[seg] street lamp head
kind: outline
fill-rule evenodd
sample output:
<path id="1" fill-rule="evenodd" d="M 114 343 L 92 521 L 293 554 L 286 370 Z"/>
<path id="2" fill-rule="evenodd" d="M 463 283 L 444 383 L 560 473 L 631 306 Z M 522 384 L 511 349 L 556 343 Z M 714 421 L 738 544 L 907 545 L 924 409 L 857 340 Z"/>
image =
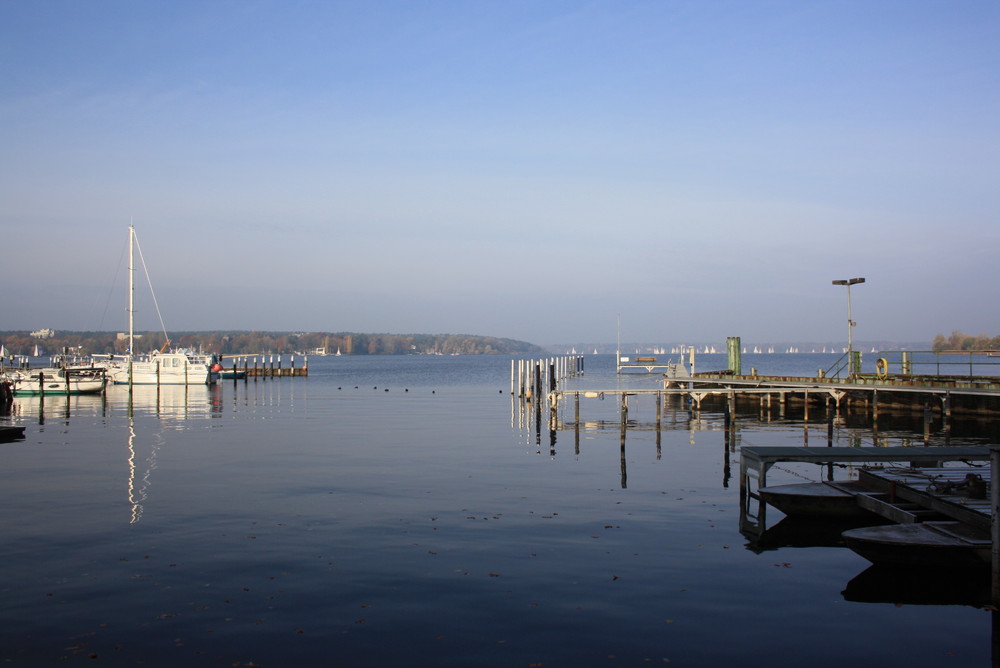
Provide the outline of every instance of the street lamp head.
<path id="1" fill-rule="evenodd" d="M 848 285 L 848 281 L 846 280 L 833 280 L 832 283 L 834 285 Z"/>
<path id="2" fill-rule="evenodd" d="M 860 277 L 858 278 L 853 278 L 849 280 L 849 284 L 852 285 L 866 282 L 864 277 Z"/>

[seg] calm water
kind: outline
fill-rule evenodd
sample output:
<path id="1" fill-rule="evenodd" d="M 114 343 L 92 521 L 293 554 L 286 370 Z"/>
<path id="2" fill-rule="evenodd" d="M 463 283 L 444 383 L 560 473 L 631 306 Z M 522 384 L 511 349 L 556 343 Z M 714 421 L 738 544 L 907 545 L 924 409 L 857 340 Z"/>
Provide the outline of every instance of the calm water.
<path id="1" fill-rule="evenodd" d="M 740 416 L 738 444 L 727 452 L 720 414 L 670 409 L 659 434 L 643 426 L 653 409 L 637 403 L 623 453 L 619 428 L 600 423 L 615 402 L 587 402 L 581 430 L 538 434 L 509 396 L 509 357 L 343 357 L 310 359 L 310 378 L 221 384 L 213 388 L 138 389 L 130 412 L 125 387 L 111 390 L 107 398 L 17 398 L 12 421 L 29 427 L 24 442 L 2 444 L 2 660 L 13 665 L 292 666 L 295 665 L 681 666 L 991 665 L 991 613 L 969 605 L 900 604 L 903 593 L 885 592 L 887 580 L 866 581 L 869 564 L 841 547 L 761 549 L 739 533 L 738 448 L 749 445 L 824 444 L 831 438 L 826 422 L 806 425 L 790 416 L 761 422 L 759 416 Z M 828 356 L 774 355 L 753 364 L 761 373 L 814 373 Z M 617 379 L 612 356 L 589 356 L 582 388 L 624 383 L 653 386 L 648 378 Z M 838 421 L 831 435 L 836 444 L 872 444 L 866 425 Z M 914 440 L 907 418 L 879 434 L 885 445 Z M 784 469 L 771 473 L 771 482 L 800 480 L 820 471 Z M 973 427 L 953 429 L 949 442 L 983 442 Z M 700 370 L 726 366 L 724 356 L 699 356 Z M 920 588 L 904 588 L 906 601 L 920 599 Z"/>

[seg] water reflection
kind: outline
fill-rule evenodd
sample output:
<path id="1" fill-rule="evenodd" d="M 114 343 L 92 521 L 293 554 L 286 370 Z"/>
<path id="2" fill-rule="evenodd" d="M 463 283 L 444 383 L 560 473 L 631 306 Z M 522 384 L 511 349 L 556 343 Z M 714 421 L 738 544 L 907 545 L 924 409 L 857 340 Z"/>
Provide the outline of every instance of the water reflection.
<path id="1" fill-rule="evenodd" d="M 116 409 L 125 409 L 130 416 L 136 413 L 151 414 L 163 419 L 175 428 L 182 429 L 184 420 L 219 417 L 222 411 L 222 391 L 218 386 L 200 385 L 143 385 L 133 387 L 130 392 L 126 386 L 116 386 L 114 391 L 108 393 L 108 402 Z"/>
<path id="2" fill-rule="evenodd" d="M 145 463 L 145 471 L 137 482 L 137 466 L 135 421 L 130 414 L 128 428 L 127 462 L 128 468 L 128 475 L 127 494 L 129 503 L 131 507 L 130 524 L 138 523 L 142 515 L 143 503 L 147 497 L 147 492 L 150 482 L 151 471 L 155 468 L 156 456 L 158 448 L 154 445 Z"/>
<path id="3" fill-rule="evenodd" d="M 91 416 L 104 415 L 107 408 L 105 395 L 30 395 L 28 396 L 15 396 L 9 410 L 9 415 L 12 419 L 35 422 L 40 425 L 44 425 L 47 419 L 56 419 L 67 425 L 72 416 Z"/>
<path id="4" fill-rule="evenodd" d="M 961 605 L 981 608 L 991 604 L 990 589 L 991 583 L 988 568 L 967 570 L 949 570 L 873 565 L 850 580 L 842 592 L 844 600 L 871 603 L 890 603 L 896 605 Z"/>

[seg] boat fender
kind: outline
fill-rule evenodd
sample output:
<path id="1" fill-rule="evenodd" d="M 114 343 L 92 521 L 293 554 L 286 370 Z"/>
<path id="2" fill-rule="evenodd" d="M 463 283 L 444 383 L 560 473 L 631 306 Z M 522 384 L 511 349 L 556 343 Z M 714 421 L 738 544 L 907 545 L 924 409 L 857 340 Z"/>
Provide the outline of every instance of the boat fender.
<path id="1" fill-rule="evenodd" d="M 210 369 L 214 372 L 219 372 L 222 370 L 222 366 L 218 363 L 215 363 Z"/>
<path id="2" fill-rule="evenodd" d="M 879 358 L 876 363 L 877 376 L 881 379 L 886 379 L 888 372 L 888 362 L 886 358 Z"/>

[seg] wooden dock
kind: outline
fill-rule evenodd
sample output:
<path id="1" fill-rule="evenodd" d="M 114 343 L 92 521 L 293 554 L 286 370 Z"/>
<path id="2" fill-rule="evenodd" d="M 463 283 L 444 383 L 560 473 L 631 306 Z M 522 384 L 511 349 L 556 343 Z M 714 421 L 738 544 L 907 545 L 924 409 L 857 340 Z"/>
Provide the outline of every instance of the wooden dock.
<path id="1" fill-rule="evenodd" d="M 296 366 L 296 358 L 292 354 L 286 362 L 281 355 L 272 355 L 264 354 L 259 356 L 232 356 L 229 364 L 222 364 L 220 381 L 224 382 L 228 380 L 238 381 L 253 378 L 304 377 L 308 376 L 308 358 L 303 356 L 301 365 Z"/>
<path id="2" fill-rule="evenodd" d="M 763 500 L 749 488 L 751 472 L 755 472 L 759 490 L 766 478 L 767 469 L 779 462 L 807 462 L 819 464 L 862 463 L 909 463 L 910 467 L 892 467 L 859 471 L 858 483 L 872 492 L 857 494 L 858 504 L 897 523 L 919 523 L 923 516 L 904 511 L 897 512 L 899 502 L 906 502 L 953 520 L 959 535 L 989 533 L 991 555 L 991 600 L 993 605 L 1000 605 L 1000 446 L 947 446 L 939 447 L 850 448 L 748 447 L 741 451 L 741 531 L 746 535 L 762 535 L 766 526 Z M 945 461 L 989 462 L 988 466 L 971 468 L 941 466 Z M 748 501 L 755 496 L 760 509 L 755 519 L 749 511 Z M 969 492 L 970 477 L 985 488 L 975 495 Z M 963 480 L 967 488 L 961 492 L 957 489 Z"/>
<path id="3" fill-rule="evenodd" d="M 239 369 L 239 371 L 244 372 L 246 377 L 303 377 L 308 376 L 308 367 L 270 367 L 262 366 L 260 367 L 251 367 L 244 369 Z"/>
<path id="4" fill-rule="evenodd" d="M 802 410 L 804 420 L 809 421 L 810 408 L 825 408 L 870 414 L 873 420 L 878 420 L 880 411 L 937 412 L 946 420 L 954 415 L 1000 415 L 1000 382 L 991 378 L 975 378 L 936 383 L 933 379 L 885 380 L 874 384 L 862 378 L 855 379 L 770 377 L 760 376 L 741 377 L 718 374 L 672 376 L 664 374 L 661 388 L 639 389 L 604 388 L 568 389 L 551 389 L 548 394 L 549 406 L 553 419 L 557 418 L 562 402 L 568 398 L 575 400 L 575 413 L 579 419 L 580 398 L 616 398 L 621 401 L 623 417 L 628 414 L 628 397 L 639 395 L 656 395 L 657 415 L 664 398 L 678 395 L 689 401 L 693 410 L 700 410 L 705 403 L 718 406 L 729 414 L 734 414 L 738 406 L 770 412 L 775 406 L 783 417 L 791 405 Z"/>
<path id="5" fill-rule="evenodd" d="M 806 447 L 756 446 L 742 448 L 740 452 L 741 497 L 757 495 L 750 483 L 756 482 L 756 489 L 766 486 L 767 471 L 775 464 L 781 462 L 799 462 L 819 464 L 866 463 L 905 463 L 911 466 L 940 467 L 943 462 L 964 461 L 990 461 L 991 448 L 984 446 L 953 446 L 861 447 Z"/>
<path id="6" fill-rule="evenodd" d="M 944 468 L 893 468 L 877 470 L 860 470 L 859 482 L 867 488 L 917 505 L 985 531 L 989 531 L 991 524 L 991 505 L 986 493 L 985 481 L 982 498 L 959 492 L 968 475 L 984 475 L 989 479 L 990 469 L 985 467 L 969 468 L 948 467 Z M 897 516 L 892 513 L 882 514 L 877 507 L 867 507 L 865 499 L 859 498 L 859 504 L 900 524 L 915 521 L 905 516 Z"/>
<path id="7" fill-rule="evenodd" d="M 777 463 L 807 463 L 830 466 L 832 480 L 832 466 L 844 464 L 899 464 L 911 467 L 939 467 L 946 462 L 989 462 L 991 458 L 991 448 L 987 446 L 917 446 L 895 447 L 808 447 L 756 446 L 741 448 L 740 453 L 740 498 L 741 506 L 740 529 L 746 535 L 761 535 L 766 528 L 766 507 L 757 490 L 767 486 L 767 473 Z"/>

